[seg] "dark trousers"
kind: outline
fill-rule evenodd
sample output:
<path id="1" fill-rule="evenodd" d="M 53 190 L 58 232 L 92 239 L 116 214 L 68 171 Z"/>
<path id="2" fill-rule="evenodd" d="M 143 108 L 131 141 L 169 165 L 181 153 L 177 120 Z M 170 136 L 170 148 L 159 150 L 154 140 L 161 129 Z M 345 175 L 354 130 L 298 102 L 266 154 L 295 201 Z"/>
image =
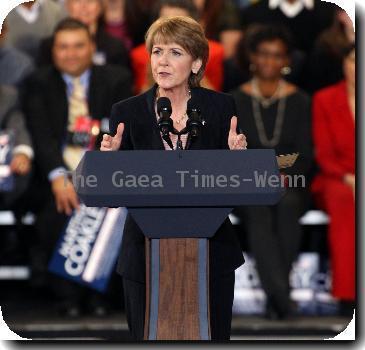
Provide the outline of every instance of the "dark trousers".
<path id="1" fill-rule="evenodd" d="M 48 272 L 48 264 L 53 254 L 62 231 L 67 224 L 68 218 L 65 214 L 61 214 L 57 212 L 56 206 L 53 194 L 48 183 L 35 183 L 39 186 L 35 186 L 36 194 L 31 198 L 35 198 L 38 202 L 35 209 L 36 216 L 35 229 L 36 236 L 31 251 L 32 281 L 35 287 L 47 287 L 55 297 L 65 304 L 70 303 L 77 303 L 81 293 L 82 287 L 75 283 Z"/>
<path id="2" fill-rule="evenodd" d="M 212 340 L 219 341 L 224 341 L 230 339 L 232 312 L 234 293 L 235 274 L 234 271 L 227 274 L 214 278 L 210 280 L 210 307 L 211 329 L 211 334 Z M 144 332 L 145 306 L 145 284 L 140 282 L 133 281 L 129 279 L 123 278 L 124 300 L 128 326 L 131 334 L 134 340 L 139 341 L 143 340 Z"/>
<path id="3" fill-rule="evenodd" d="M 297 256 L 300 246 L 302 237 L 302 230 L 298 221 L 303 214 L 307 197 L 303 190 L 292 189 L 288 189 L 286 193 L 277 206 L 249 206 L 236 208 L 235 213 L 240 217 L 247 232 L 248 238 L 248 243 L 255 260 L 262 286 L 266 294 L 269 305 L 282 315 L 286 315 L 289 311 L 290 305 L 290 297 L 289 274 L 291 270 L 292 264 Z"/>

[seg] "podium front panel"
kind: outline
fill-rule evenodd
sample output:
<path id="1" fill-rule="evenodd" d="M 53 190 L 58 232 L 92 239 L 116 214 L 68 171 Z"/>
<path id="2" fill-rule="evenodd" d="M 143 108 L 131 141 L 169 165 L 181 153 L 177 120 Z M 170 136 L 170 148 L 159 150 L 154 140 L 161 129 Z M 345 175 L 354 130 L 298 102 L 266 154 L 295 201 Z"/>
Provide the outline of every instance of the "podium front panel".
<path id="1" fill-rule="evenodd" d="M 80 198 L 87 206 L 136 207 L 231 207 L 243 205 L 272 205 L 277 203 L 285 190 L 280 184 L 280 176 L 274 150 L 254 150 L 240 151 L 218 150 L 198 150 L 196 151 L 130 151 L 110 152 L 90 151 L 85 154 L 77 169 L 74 183 Z"/>

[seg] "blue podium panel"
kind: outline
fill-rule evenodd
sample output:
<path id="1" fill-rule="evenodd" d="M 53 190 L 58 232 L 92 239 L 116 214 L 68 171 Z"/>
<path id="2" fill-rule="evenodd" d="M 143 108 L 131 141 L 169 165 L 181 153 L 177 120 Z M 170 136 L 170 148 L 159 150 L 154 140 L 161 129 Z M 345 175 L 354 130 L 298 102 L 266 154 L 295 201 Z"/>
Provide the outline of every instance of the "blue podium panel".
<path id="1" fill-rule="evenodd" d="M 80 198 L 87 206 L 105 206 L 114 207 L 125 206 L 130 208 L 137 207 L 231 207 L 245 205 L 274 205 L 279 201 L 284 191 L 280 183 L 280 176 L 274 150 L 254 150 L 240 151 L 218 150 L 200 150 L 198 151 L 133 151 L 111 152 L 90 151 L 85 154 L 74 175 L 74 183 Z"/>

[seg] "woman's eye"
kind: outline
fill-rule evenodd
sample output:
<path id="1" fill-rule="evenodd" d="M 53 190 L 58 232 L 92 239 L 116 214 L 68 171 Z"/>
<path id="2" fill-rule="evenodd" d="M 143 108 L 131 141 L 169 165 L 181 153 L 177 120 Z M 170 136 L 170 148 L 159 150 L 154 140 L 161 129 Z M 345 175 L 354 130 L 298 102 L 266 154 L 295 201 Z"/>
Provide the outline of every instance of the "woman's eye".
<path id="1" fill-rule="evenodd" d="M 155 55 L 160 53 L 160 50 L 154 50 L 152 53 Z"/>
<path id="2" fill-rule="evenodd" d="M 174 56 L 181 56 L 181 53 L 177 51 L 172 51 Z"/>

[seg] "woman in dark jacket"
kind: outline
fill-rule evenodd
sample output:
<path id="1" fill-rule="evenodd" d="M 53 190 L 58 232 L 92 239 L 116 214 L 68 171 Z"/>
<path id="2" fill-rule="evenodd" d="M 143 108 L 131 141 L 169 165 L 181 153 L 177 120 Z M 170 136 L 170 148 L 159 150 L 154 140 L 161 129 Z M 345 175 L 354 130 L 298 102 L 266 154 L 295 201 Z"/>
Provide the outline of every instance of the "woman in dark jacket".
<path id="1" fill-rule="evenodd" d="M 297 152 L 301 153 L 294 166 L 285 170 L 281 176 L 305 176 L 305 181 L 298 181 L 296 188 L 293 177 L 292 186 L 287 187 L 286 194 L 277 206 L 265 207 L 254 207 L 248 206 L 237 209 L 237 213 L 242 219 L 246 227 L 251 251 L 256 261 L 258 271 L 262 285 L 267 297 L 267 317 L 284 318 L 290 315 L 292 306 L 290 300 L 289 274 L 293 263 L 299 251 L 302 235 L 299 219 L 304 212 L 308 191 L 303 187 L 307 187 L 308 177 L 312 164 L 312 147 L 310 121 L 311 117 L 311 102 L 309 96 L 295 86 L 285 81 L 283 77 L 288 70 L 291 45 L 291 38 L 284 28 L 270 26 L 258 26 L 252 33 L 247 42 L 252 79 L 238 88 L 233 93 L 237 108 L 238 115 L 243 117 L 239 119 L 239 126 L 245 133 L 250 141 L 250 148 L 274 148 L 277 155 Z"/>
<path id="2" fill-rule="evenodd" d="M 246 149 L 245 135 L 236 133 L 237 121 L 233 99 L 229 96 L 199 87 L 208 57 L 208 45 L 201 26 L 190 17 L 168 17 L 157 21 L 151 26 L 146 36 L 146 44 L 151 56 L 151 68 L 156 85 L 145 93 L 118 103 L 113 107 L 110 125 L 111 136 L 104 135 L 101 150 L 107 151 L 123 149 L 131 150 L 170 149 L 169 145 L 162 138 L 157 125 L 156 101 L 158 97 L 167 97 L 171 100 L 173 125 L 178 131 L 185 127 L 187 119 L 186 111 L 188 99 L 192 97 L 198 102 L 206 121 L 198 140 L 192 142 L 190 149 Z M 210 293 L 211 333 L 212 339 L 229 339 L 234 287 L 234 270 L 243 263 L 243 256 L 237 239 L 227 219 L 210 242 Z M 145 237 L 131 217 L 126 222 L 118 268 L 123 277 L 127 318 L 130 329 L 135 339 L 142 339 L 145 310 Z M 176 135 L 170 135 L 175 150 L 176 148 Z M 182 138 L 183 146 L 186 146 L 186 139 Z"/>

